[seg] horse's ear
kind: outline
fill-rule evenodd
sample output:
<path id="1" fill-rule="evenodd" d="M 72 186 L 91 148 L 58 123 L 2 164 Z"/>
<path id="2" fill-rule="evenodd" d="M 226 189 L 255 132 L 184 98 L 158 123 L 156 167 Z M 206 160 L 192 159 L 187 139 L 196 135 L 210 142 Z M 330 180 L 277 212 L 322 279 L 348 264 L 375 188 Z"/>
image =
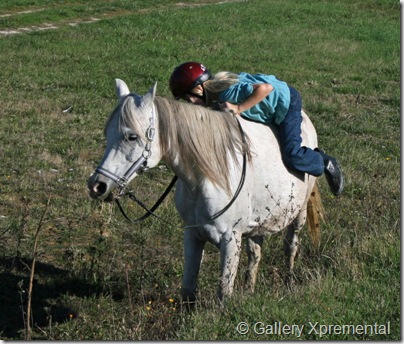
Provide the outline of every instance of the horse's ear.
<path id="1" fill-rule="evenodd" d="M 130 92 L 128 87 L 124 81 L 120 79 L 115 79 L 116 85 L 116 94 L 118 98 L 119 99 L 120 99 L 128 95 Z"/>
<path id="2" fill-rule="evenodd" d="M 153 86 L 152 86 L 148 92 L 145 97 L 150 97 L 153 102 L 156 95 L 157 86 L 157 82 L 155 82 Z"/>

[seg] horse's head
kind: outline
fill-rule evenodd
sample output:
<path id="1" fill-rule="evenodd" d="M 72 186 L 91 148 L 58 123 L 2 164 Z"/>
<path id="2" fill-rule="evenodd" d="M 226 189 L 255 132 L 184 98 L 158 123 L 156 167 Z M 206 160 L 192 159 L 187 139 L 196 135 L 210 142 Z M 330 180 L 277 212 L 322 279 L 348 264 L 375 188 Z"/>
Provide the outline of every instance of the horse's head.
<path id="1" fill-rule="evenodd" d="M 159 143 L 159 138 L 157 134 L 157 115 L 154 103 L 156 91 L 156 83 L 145 96 L 140 96 L 129 92 L 129 89 L 124 81 L 116 79 L 116 91 L 119 102 L 117 106 L 110 116 L 105 128 L 105 134 L 107 143 L 105 152 L 102 160 L 95 172 L 88 180 L 88 187 L 90 191 L 90 196 L 95 199 L 106 200 L 112 200 L 112 191 L 116 188 L 123 190 L 132 179 L 146 168 L 150 168 L 156 166 L 161 158 Z"/>

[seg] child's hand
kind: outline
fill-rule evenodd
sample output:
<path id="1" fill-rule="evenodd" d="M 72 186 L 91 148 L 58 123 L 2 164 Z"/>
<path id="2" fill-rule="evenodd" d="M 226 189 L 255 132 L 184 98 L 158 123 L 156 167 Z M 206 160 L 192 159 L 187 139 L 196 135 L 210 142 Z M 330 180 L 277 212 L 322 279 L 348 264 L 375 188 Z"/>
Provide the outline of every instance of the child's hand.
<path id="1" fill-rule="evenodd" d="M 222 103 L 219 105 L 221 110 L 224 111 L 231 112 L 235 115 L 238 115 L 240 113 L 239 108 L 239 106 L 228 102 L 224 102 L 226 103 Z"/>

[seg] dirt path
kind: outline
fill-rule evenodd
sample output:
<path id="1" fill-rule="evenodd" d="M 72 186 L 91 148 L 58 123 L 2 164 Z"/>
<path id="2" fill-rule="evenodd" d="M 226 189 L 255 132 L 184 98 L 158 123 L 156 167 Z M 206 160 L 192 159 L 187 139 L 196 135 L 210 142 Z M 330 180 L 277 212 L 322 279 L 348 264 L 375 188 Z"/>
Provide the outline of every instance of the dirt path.
<path id="1" fill-rule="evenodd" d="M 245 2 L 249 0 L 210 0 L 203 3 L 180 3 L 182 2 L 161 7 L 139 9 L 132 11 L 122 11 L 118 13 L 106 13 L 96 17 L 66 21 L 59 21 L 55 23 L 44 23 L 39 25 L 23 27 L 12 29 L 0 29 L 0 37 L 33 32 L 58 29 L 62 27 L 71 26 L 76 26 L 82 24 L 90 24 L 98 21 L 104 19 L 119 17 L 136 13 L 148 13 L 157 10 L 168 9 L 173 7 L 180 8 L 180 7 L 187 8 L 200 7 L 210 5 L 219 5 L 228 3 Z M 1 14 L 0 18 L 9 17 L 43 11 L 48 8 L 35 8 L 37 9 L 28 10 L 12 13 Z"/>

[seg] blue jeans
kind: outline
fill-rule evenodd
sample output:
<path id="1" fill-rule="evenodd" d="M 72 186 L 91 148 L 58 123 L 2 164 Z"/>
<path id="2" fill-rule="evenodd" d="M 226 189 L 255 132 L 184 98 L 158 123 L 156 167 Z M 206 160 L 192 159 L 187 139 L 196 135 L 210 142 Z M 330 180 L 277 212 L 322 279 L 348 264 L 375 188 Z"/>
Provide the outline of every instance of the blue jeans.
<path id="1" fill-rule="evenodd" d="M 301 116 L 302 106 L 301 97 L 298 91 L 292 87 L 289 86 L 290 92 L 290 105 L 287 113 L 284 119 L 279 125 L 280 131 L 280 139 L 282 155 L 285 165 L 289 168 L 315 176 L 319 176 L 323 174 L 325 166 L 324 165 L 324 161 L 320 153 L 302 145 L 301 131 L 302 115 Z"/>

